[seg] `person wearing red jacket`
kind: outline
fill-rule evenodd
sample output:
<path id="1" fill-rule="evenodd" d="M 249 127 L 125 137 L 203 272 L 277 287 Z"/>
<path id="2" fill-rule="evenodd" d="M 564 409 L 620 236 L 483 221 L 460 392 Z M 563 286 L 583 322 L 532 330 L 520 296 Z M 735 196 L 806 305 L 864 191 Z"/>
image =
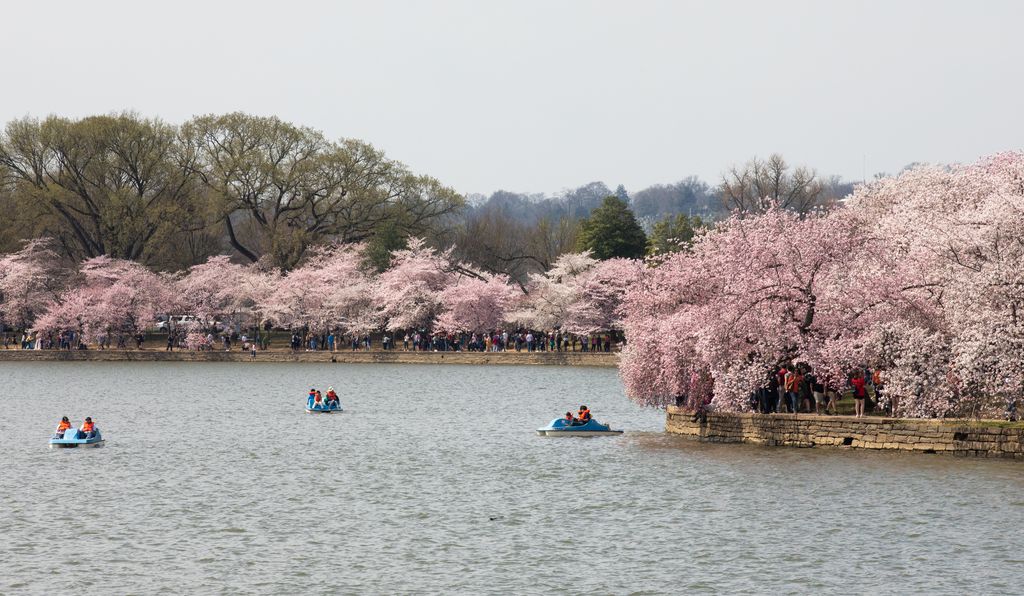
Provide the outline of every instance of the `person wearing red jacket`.
<path id="1" fill-rule="evenodd" d="M 853 396 L 855 404 L 855 417 L 864 417 L 865 400 L 867 396 L 866 387 L 866 382 L 863 371 L 857 371 L 850 380 L 850 384 L 853 388 Z"/>

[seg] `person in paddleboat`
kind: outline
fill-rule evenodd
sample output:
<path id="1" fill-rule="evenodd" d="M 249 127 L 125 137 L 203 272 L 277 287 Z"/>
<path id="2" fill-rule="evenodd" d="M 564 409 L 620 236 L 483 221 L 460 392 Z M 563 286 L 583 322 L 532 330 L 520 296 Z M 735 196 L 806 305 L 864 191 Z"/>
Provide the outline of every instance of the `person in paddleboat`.
<path id="1" fill-rule="evenodd" d="M 324 402 L 323 397 L 320 391 L 316 389 L 314 400 L 314 405 L 319 408 L 321 408 L 324 406 Z"/>
<path id="2" fill-rule="evenodd" d="M 565 416 L 564 420 L 565 420 L 567 424 L 571 425 L 575 422 L 575 418 L 572 412 L 570 411 L 565 412 Z"/>
<path id="3" fill-rule="evenodd" d="M 581 405 L 577 416 L 580 423 L 585 424 L 590 421 L 592 417 L 591 413 L 589 409 L 586 405 Z"/>
<path id="4" fill-rule="evenodd" d="M 95 437 L 96 430 L 95 425 L 91 418 L 92 417 L 86 417 L 80 429 L 83 434 L 83 438 L 87 439 Z"/>
<path id="5" fill-rule="evenodd" d="M 308 407 L 312 408 L 314 404 L 316 395 L 316 390 L 312 388 L 309 391 L 307 398 L 307 403 Z"/>
<path id="6" fill-rule="evenodd" d="M 65 431 L 66 431 L 72 428 L 72 426 L 67 416 L 64 416 L 59 423 L 54 434 L 54 438 L 60 439 L 64 438 Z"/>
<path id="7" fill-rule="evenodd" d="M 329 387 L 327 393 L 326 399 L 328 407 L 339 404 L 339 398 L 333 387 Z"/>

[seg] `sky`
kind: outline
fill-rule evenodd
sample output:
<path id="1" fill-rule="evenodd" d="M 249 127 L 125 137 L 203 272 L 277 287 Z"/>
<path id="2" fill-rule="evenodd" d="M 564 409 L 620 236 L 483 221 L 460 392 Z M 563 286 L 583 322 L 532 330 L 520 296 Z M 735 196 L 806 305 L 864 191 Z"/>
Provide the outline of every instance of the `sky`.
<path id="1" fill-rule="evenodd" d="M 500 190 L 552 193 L 598 180 L 633 191 L 695 175 L 715 184 L 729 166 L 778 151 L 789 161 L 852 180 L 898 170 L 912 162 L 952 163 L 1022 147 L 1024 80 L 1023 2 L 1007 1 L 666 1 L 472 1 L 244 2 L 22 1 L 0 3 L 0 51 L 5 58 L 0 87 L 0 121 L 54 114 L 71 117 L 131 110 L 179 124 L 194 115 L 238 111 L 280 118 L 321 130 L 331 138 L 351 137 L 370 142 L 394 158 L 467 194 Z"/>

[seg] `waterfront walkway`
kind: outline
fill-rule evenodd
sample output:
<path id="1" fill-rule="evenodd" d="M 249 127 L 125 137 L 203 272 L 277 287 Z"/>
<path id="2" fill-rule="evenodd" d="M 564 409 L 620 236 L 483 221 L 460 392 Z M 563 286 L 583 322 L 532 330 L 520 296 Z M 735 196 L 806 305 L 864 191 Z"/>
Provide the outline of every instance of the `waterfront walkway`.
<path id="1" fill-rule="evenodd" d="M 255 362 L 318 362 L 363 363 L 458 364 L 549 365 L 613 367 L 617 366 L 619 358 L 618 353 L 566 352 L 409 352 L 400 350 L 342 351 L 309 351 L 270 350 L 256 352 Z M 253 360 L 249 352 L 236 349 L 231 351 L 168 351 L 154 348 L 138 350 L 38 350 L 0 349 L 0 362 L 51 361 L 176 361 L 199 362 L 249 362 Z"/>

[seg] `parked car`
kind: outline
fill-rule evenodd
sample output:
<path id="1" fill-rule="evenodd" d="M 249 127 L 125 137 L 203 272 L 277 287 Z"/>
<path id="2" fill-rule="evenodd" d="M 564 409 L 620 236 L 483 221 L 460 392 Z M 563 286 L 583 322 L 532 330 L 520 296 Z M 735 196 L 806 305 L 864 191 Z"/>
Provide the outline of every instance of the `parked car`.
<path id="1" fill-rule="evenodd" d="M 170 323 L 172 329 L 180 327 L 192 323 L 199 322 L 197 317 L 190 315 L 180 315 L 182 316 L 171 317 L 168 319 L 158 321 L 155 327 L 159 330 L 167 330 Z"/>

